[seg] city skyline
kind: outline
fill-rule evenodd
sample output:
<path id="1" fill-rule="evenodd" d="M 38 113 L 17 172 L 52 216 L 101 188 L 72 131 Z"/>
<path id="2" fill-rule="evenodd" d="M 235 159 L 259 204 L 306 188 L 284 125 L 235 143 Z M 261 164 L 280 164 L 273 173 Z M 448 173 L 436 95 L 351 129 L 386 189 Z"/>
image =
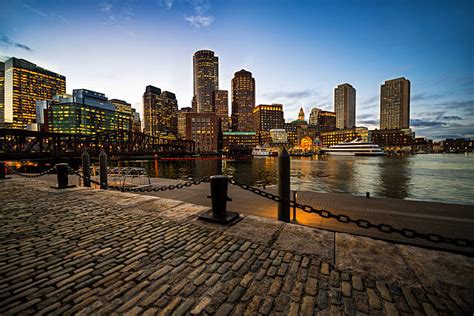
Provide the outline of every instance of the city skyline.
<path id="1" fill-rule="evenodd" d="M 283 103 L 286 121 L 296 119 L 299 108 L 303 107 L 306 114 L 314 107 L 334 111 L 332 91 L 338 85 L 346 82 L 357 88 L 356 125 L 378 128 L 380 88 L 383 81 L 404 76 L 412 82 L 411 125 L 418 135 L 438 139 L 450 137 L 474 137 L 473 102 L 472 42 L 473 29 L 467 19 L 472 4 L 460 1 L 457 6 L 449 6 L 447 2 L 437 2 L 426 8 L 419 2 L 403 4 L 416 12 L 417 23 L 408 18 L 400 28 L 388 12 L 409 17 L 411 13 L 401 13 L 401 4 L 361 5 L 346 1 L 349 16 L 345 25 L 337 27 L 319 12 L 327 10 L 330 17 L 338 17 L 334 7 L 324 2 L 309 3 L 301 2 L 299 6 L 291 6 L 285 0 L 270 8 L 282 25 L 271 22 L 267 16 L 261 21 L 247 24 L 256 31 L 252 34 L 238 33 L 228 11 L 245 12 L 243 23 L 250 19 L 264 6 L 245 2 L 247 8 L 236 8 L 236 3 L 231 1 L 224 4 L 210 1 L 164 1 L 157 4 L 145 3 L 140 7 L 130 2 L 85 1 L 83 8 L 78 8 L 77 4 L 59 3 L 54 9 L 51 2 L 7 1 L 5 18 L 0 24 L 1 55 L 23 58 L 68 77 L 67 92 L 81 88 L 105 92 L 108 96 L 128 101 L 143 114 L 141 96 L 145 85 L 154 85 L 176 93 L 180 108 L 191 106 L 192 88 L 192 54 L 201 49 L 211 49 L 220 58 L 219 89 L 230 91 L 232 74 L 242 68 L 250 71 L 257 82 L 256 104 Z M 82 53 L 60 41 L 67 38 L 72 42 L 87 42 L 90 48 L 81 47 Z M 164 26 L 163 30 L 150 31 L 154 25 L 145 9 L 162 18 L 155 26 Z M 149 35 L 155 35 L 160 49 L 148 54 Z M 302 20 L 298 23 L 291 19 L 284 23 L 282 17 L 302 14 Z M 131 46 L 116 49 L 118 35 Z M 392 46 L 380 36 L 385 32 L 398 44 Z M 245 49 L 245 45 L 229 45 L 234 41 L 247 40 L 246 45 L 253 45 L 251 50 Z M 14 26 L 14 19 L 21 17 L 27 21 L 19 28 Z M 268 39 L 269 31 L 279 30 L 279 39 Z M 134 63 L 126 68 L 117 59 L 129 60 Z M 374 27 L 385 17 L 383 31 Z M 88 14 L 82 21 L 73 20 L 79 14 Z M 359 35 L 368 28 L 367 36 L 373 43 Z M 97 33 L 84 32 L 93 26 L 97 27 Z M 350 49 L 342 53 L 341 46 L 344 42 Z M 368 18 L 363 24 L 356 16 Z M 350 31 L 351 26 L 359 27 L 358 31 Z M 103 52 L 95 56 L 95 47 Z M 169 36 L 175 37 L 174 41 L 167 41 Z M 425 14 L 419 15 L 421 9 L 426 10 Z M 344 35 L 345 41 L 338 42 Z M 219 38 L 223 33 L 229 36 Z"/>

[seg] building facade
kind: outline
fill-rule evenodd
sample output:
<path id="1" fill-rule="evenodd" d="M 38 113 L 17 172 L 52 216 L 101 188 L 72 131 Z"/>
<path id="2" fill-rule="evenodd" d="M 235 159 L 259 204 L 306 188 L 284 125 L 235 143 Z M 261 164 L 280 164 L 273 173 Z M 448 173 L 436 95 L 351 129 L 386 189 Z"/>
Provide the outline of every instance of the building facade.
<path id="1" fill-rule="evenodd" d="M 231 153 L 245 153 L 249 154 L 253 148 L 259 145 L 259 138 L 258 133 L 254 131 L 242 132 L 235 132 L 232 131 L 228 132 L 223 132 L 222 148 L 224 152 Z"/>
<path id="2" fill-rule="evenodd" d="M 234 78 L 232 80 L 232 131 L 254 131 L 253 120 L 252 121 L 253 109 L 255 106 L 255 80 L 250 72 L 243 69 L 234 74 Z"/>
<path id="3" fill-rule="evenodd" d="M 410 81 L 402 77 L 386 81 L 381 87 L 380 100 L 380 129 L 408 129 L 410 124 Z"/>
<path id="4" fill-rule="evenodd" d="M 132 125 L 132 131 L 138 133 L 142 133 L 142 124 L 140 116 L 140 113 L 135 110 L 137 109 L 132 108 L 132 118 L 133 116 Z"/>
<path id="5" fill-rule="evenodd" d="M 378 145 L 388 151 L 399 151 L 406 147 L 410 147 L 414 145 L 415 137 L 415 133 L 410 130 L 412 129 L 385 129 L 383 130 L 373 130 L 369 131 L 369 141 L 370 141 Z"/>
<path id="6" fill-rule="evenodd" d="M 219 137 L 219 118 L 213 113 L 196 113 L 190 112 L 188 113 L 184 113 L 186 130 L 185 137 L 188 140 L 193 140 L 195 143 L 195 151 L 199 153 L 215 153 L 218 151 Z"/>
<path id="7" fill-rule="evenodd" d="M 356 107 L 356 91 L 350 84 L 346 83 L 337 86 L 334 91 L 334 106 L 336 117 L 336 128 L 341 129 L 346 129 L 355 127 Z"/>
<path id="8" fill-rule="evenodd" d="M 202 113 L 214 113 L 213 100 L 213 92 L 218 89 L 218 57 L 214 55 L 214 52 L 209 50 L 202 50 L 195 52 L 193 58 L 194 95 L 193 104 L 195 108 L 195 112 Z"/>
<path id="9" fill-rule="evenodd" d="M 284 119 L 283 104 L 272 104 L 270 105 L 259 105 L 253 108 L 253 126 L 256 131 L 264 131 L 268 132 L 272 129 L 284 129 Z"/>
<path id="10" fill-rule="evenodd" d="M 45 111 L 45 125 L 48 132 L 61 133 L 91 135 L 101 131 L 110 130 L 120 131 L 121 130 L 130 131 L 130 117 L 121 112 L 117 111 L 115 106 L 101 93 L 84 89 L 73 90 L 72 97 L 68 95 L 59 95 L 54 97 Z"/>
<path id="11" fill-rule="evenodd" d="M 213 93 L 213 108 L 215 109 L 215 113 L 219 118 L 220 119 L 221 131 L 228 131 L 230 128 L 229 123 L 229 119 L 228 96 L 228 91 L 226 90 L 215 90 Z"/>
<path id="12" fill-rule="evenodd" d="M 113 104 L 115 108 L 116 114 L 118 116 L 118 120 L 117 123 L 122 125 L 116 127 L 120 130 L 132 130 L 133 122 L 134 118 L 132 115 L 132 109 L 131 104 L 125 101 L 117 99 L 110 99 L 109 101 Z"/>
<path id="13" fill-rule="evenodd" d="M 3 69 L 4 76 L 0 78 L 0 86 L 3 81 L 4 89 L 0 89 L 0 120 L 14 128 L 26 129 L 30 125 L 35 123 L 36 117 L 36 101 L 41 100 L 49 100 L 58 94 L 66 93 L 66 77 L 38 66 L 28 61 L 12 57 L 0 65 Z"/>
<path id="14" fill-rule="evenodd" d="M 175 94 L 167 91 L 162 91 L 158 88 L 153 86 L 147 86 L 143 97 L 144 119 L 144 133 L 153 136 L 158 136 L 176 137 L 178 130 L 177 124 L 178 103 Z"/>
<path id="15" fill-rule="evenodd" d="M 368 133 L 368 129 L 364 127 L 356 127 L 354 128 L 348 129 L 323 132 L 320 133 L 319 138 L 323 147 L 327 147 L 338 144 L 342 142 L 346 142 L 351 141 L 355 139 L 360 139 L 364 141 L 368 141 L 369 137 Z"/>
<path id="16" fill-rule="evenodd" d="M 178 135 L 177 133 L 178 139 L 186 139 L 186 113 L 190 113 L 194 112 L 192 108 L 193 107 L 185 107 L 178 110 Z"/>
<path id="17" fill-rule="evenodd" d="M 311 111 L 309 119 L 309 125 L 318 127 L 319 132 L 320 131 L 331 131 L 336 129 L 336 116 L 335 112 L 327 111 L 322 110 L 317 108 L 313 108 Z"/>

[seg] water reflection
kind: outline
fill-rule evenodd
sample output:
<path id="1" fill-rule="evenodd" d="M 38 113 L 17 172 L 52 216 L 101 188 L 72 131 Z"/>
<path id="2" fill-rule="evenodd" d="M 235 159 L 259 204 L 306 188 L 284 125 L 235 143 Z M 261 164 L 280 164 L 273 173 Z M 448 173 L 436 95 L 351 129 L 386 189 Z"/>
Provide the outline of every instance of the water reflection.
<path id="1" fill-rule="evenodd" d="M 411 175 L 410 170 L 410 157 L 388 157 L 382 161 L 384 162 L 379 162 L 377 170 L 379 184 L 376 190 L 376 194 L 379 196 L 404 199 L 409 196 Z"/>
<path id="2" fill-rule="evenodd" d="M 474 204 L 474 154 L 452 154 L 420 155 L 404 157 L 309 157 L 292 158 L 291 165 L 291 188 L 297 190 L 355 194 L 360 195 L 366 192 L 382 197 L 402 198 L 437 201 L 451 203 Z M 113 161 L 108 162 L 112 166 L 123 166 L 144 167 L 150 176 L 155 177 L 184 179 L 189 177 L 198 178 L 215 174 L 225 174 L 234 176 L 237 180 L 251 185 L 276 184 L 277 174 L 277 158 L 263 157 L 244 161 L 212 159 L 198 160 L 185 160 Z M 9 165 L 19 167 L 21 172 L 39 172 L 47 169 L 52 166 L 51 162 L 32 163 L 28 162 L 19 163 L 13 162 Z M 79 162 L 71 164 L 74 169 L 79 168 Z"/>

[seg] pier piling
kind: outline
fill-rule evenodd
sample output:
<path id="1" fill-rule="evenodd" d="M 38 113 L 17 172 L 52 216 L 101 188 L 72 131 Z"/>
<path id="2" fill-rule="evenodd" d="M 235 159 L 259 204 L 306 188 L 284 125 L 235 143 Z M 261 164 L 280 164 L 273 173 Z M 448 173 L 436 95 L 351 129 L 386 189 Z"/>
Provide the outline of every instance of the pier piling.
<path id="1" fill-rule="evenodd" d="M 101 150 L 100 154 L 99 155 L 99 164 L 100 172 L 99 170 L 100 176 L 100 189 L 108 189 L 107 169 L 107 156 L 104 150 Z"/>
<path id="2" fill-rule="evenodd" d="M 90 173 L 90 156 L 87 151 L 84 151 L 82 155 L 82 160 L 83 178 L 84 176 L 83 183 L 84 187 L 91 187 L 91 183 L 90 178 L 91 174 Z"/>

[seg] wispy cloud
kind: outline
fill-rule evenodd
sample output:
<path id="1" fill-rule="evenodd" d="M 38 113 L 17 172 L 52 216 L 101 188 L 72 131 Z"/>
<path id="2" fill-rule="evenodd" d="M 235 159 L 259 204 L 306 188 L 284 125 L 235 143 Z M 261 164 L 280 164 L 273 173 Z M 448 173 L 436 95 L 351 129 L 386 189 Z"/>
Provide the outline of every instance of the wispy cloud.
<path id="1" fill-rule="evenodd" d="M 61 15 L 59 15 L 53 12 L 48 13 L 44 11 L 37 9 L 37 8 L 30 5 L 24 3 L 23 6 L 23 7 L 41 17 L 45 18 L 49 20 L 59 20 L 65 23 L 69 24 L 70 22 L 67 18 Z"/>
<path id="2" fill-rule="evenodd" d="M 171 9 L 173 5 L 174 1 L 175 0 L 162 0 L 158 3 L 163 6 L 164 6 L 168 9 Z"/>
<path id="3" fill-rule="evenodd" d="M 439 94 L 417 93 L 419 94 L 413 94 L 415 95 L 411 96 L 411 101 L 424 101 L 438 99 L 445 97 L 445 95 Z"/>
<path id="4" fill-rule="evenodd" d="M 99 5 L 99 10 L 103 12 L 107 12 L 108 13 L 112 11 L 113 7 L 114 6 L 110 3 L 108 2 L 100 2 Z"/>
<path id="5" fill-rule="evenodd" d="M 0 43 L 7 46 L 12 47 L 23 49 L 27 51 L 32 51 L 32 49 L 28 46 L 24 44 L 19 43 L 12 40 L 7 36 L 5 35 L 0 35 Z"/>
<path id="6" fill-rule="evenodd" d="M 315 91 L 310 89 L 305 89 L 307 90 L 286 91 L 278 91 L 268 92 L 264 94 L 264 96 L 273 99 L 285 99 L 283 100 L 292 99 L 298 99 L 303 98 L 314 97 L 318 95 L 319 94 Z"/>
<path id="7" fill-rule="evenodd" d="M 186 15 L 185 20 L 189 22 L 194 26 L 198 28 L 200 27 L 204 27 L 208 26 L 212 24 L 214 20 L 214 17 L 212 16 L 205 16 L 199 15 L 196 15 L 192 16 L 187 16 Z"/>
<path id="8" fill-rule="evenodd" d="M 210 0 L 191 0 L 190 2 L 194 12 L 194 14 L 189 16 L 185 16 L 185 20 L 189 22 L 192 25 L 197 28 L 210 26 L 214 21 L 214 16 L 209 14 L 210 8 Z M 172 7 L 172 0 L 171 5 Z"/>
<path id="9" fill-rule="evenodd" d="M 128 21 L 132 20 L 135 15 L 135 1 L 133 0 L 118 1 L 112 0 L 105 0 L 98 3 L 98 7 L 99 11 L 106 15 L 109 21 L 105 21 L 104 24 L 109 25 L 114 25 L 118 26 L 119 23 L 116 21 L 121 21 L 125 20 Z"/>

